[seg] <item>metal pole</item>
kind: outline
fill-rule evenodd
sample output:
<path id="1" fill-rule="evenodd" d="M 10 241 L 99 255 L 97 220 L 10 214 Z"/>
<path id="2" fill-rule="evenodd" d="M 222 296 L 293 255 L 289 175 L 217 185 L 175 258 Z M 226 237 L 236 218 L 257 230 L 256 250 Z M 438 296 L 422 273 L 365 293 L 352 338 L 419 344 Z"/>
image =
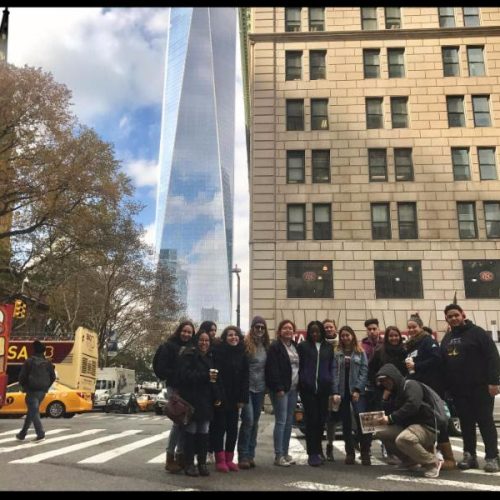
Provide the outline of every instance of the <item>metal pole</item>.
<path id="1" fill-rule="evenodd" d="M 237 311 L 236 309 L 237 315 L 237 326 L 240 327 L 240 277 L 239 272 L 236 273 L 237 277 Z"/>

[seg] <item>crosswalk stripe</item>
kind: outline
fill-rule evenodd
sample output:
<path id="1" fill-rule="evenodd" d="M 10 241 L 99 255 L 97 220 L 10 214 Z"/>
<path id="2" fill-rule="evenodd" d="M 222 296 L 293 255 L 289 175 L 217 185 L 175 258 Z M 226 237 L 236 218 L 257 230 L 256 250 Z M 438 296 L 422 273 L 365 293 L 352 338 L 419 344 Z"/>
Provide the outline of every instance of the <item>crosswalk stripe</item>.
<path id="1" fill-rule="evenodd" d="M 500 491 L 500 486 L 471 483 L 469 483 L 462 481 L 456 481 L 440 479 L 436 479 L 421 477 L 413 477 L 393 475 L 391 475 L 377 477 L 378 480 L 389 481 L 410 482 L 438 486 L 453 487 L 461 489 L 467 489 L 481 491 Z"/>
<path id="2" fill-rule="evenodd" d="M 93 446 L 99 444 L 124 437 L 140 433 L 142 430 L 129 430 L 116 434 L 106 436 L 82 443 L 77 444 L 54 450 L 49 451 L 21 459 L 12 461 L 9 463 L 36 463 L 46 459 L 51 458 Z"/>
<path id="3" fill-rule="evenodd" d="M 124 454 L 128 452 L 166 438 L 170 433 L 170 431 L 165 431 L 163 433 L 145 438 L 123 446 L 114 449 L 88 458 L 80 461 L 77 463 L 104 463 L 112 459 Z"/>
<path id="4" fill-rule="evenodd" d="M 284 486 L 299 488 L 300 489 L 316 491 L 376 491 L 376 490 L 360 488 L 343 486 L 331 484 L 316 483 L 312 482 L 301 481 L 299 482 L 289 483 Z"/>
<path id="5" fill-rule="evenodd" d="M 70 429 L 56 429 L 54 430 L 50 430 L 45 433 L 47 435 L 57 434 L 64 431 Z M 12 437 L 0 439 L 0 443 L 2 443 L 16 440 L 15 436 Z M 33 438 L 37 435 L 33 432 L 26 435 L 25 440 L 29 441 L 29 439 Z"/>
<path id="6" fill-rule="evenodd" d="M 40 442 L 36 442 L 24 443 L 17 446 L 0 448 L 0 453 L 7 453 L 19 450 L 23 450 L 28 449 L 34 447 L 39 447 L 44 445 L 58 442 L 71 439 L 82 437 L 104 431 L 106 429 L 93 429 L 85 431 L 75 434 L 71 434 L 54 438 L 50 438 Z"/>
<path id="7" fill-rule="evenodd" d="M 148 461 L 147 463 L 157 464 L 161 463 L 165 463 L 166 457 L 166 451 L 163 451 L 161 454 Z M 165 432 L 165 438 L 169 438 L 168 437 L 170 433 L 170 430 L 169 430 Z"/>
<path id="8" fill-rule="evenodd" d="M 20 431 L 17 429 L 13 429 L 15 430 L 11 430 L 3 432 L 0 433 L 0 436 L 8 435 L 13 434 L 15 434 Z"/>
<path id="9" fill-rule="evenodd" d="M 297 464 L 303 464 L 307 463 L 308 456 L 302 444 L 293 432 L 289 442 L 289 454 L 293 457 Z"/>

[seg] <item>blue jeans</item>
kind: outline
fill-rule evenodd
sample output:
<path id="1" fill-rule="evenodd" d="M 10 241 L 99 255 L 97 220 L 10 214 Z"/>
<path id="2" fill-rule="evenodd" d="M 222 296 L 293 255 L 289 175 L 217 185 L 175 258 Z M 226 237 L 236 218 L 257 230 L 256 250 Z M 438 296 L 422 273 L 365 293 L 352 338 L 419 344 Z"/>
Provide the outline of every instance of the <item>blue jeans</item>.
<path id="1" fill-rule="evenodd" d="M 249 391 L 249 401 L 243 408 L 241 412 L 241 422 L 238 440 L 238 459 L 254 459 L 258 430 L 258 426 L 265 394 L 265 390 L 257 393 Z"/>
<path id="2" fill-rule="evenodd" d="M 294 411 L 296 407 L 298 394 L 296 389 L 287 392 L 281 397 L 277 396 L 276 392 L 271 392 L 270 395 L 275 417 L 275 424 L 273 433 L 274 447 L 276 456 L 284 456 L 288 455 L 289 441 L 290 441 L 293 417 Z"/>
<path id="3" fill-rule="evenodd" d="M 27 414 L 25 418 L 24 424 L 20 432 L 20 436 L 24 438 L 26 435 L 32 422 L 33 424 L 38 438 L 44 437 L 45 435 L 40 418 L 39 407 L 45 396 L 46 392 L 44 391 L 34 391 L 32 392 L 27 392 L 25 397 L 25 401 L 27 406 Z"/>
<path id="4" fill-rule="evenodd" d="M 176 452 L 179 454 L 183 454 L 184 436 L 184 430 L 183 426 L 173 423 L 170 433 L 167 446 L 167 452 L 173 454 Z M 175 391 L 174 387 L 168 386 L 167 389 L 167 398 L 169 398 Z"/>

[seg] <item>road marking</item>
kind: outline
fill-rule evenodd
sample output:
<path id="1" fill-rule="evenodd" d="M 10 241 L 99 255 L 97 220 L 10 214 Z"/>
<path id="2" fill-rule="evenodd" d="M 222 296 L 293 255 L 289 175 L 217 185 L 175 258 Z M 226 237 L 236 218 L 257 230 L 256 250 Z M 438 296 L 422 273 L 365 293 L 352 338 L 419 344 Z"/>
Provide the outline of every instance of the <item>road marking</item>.
<path id="1" fill-rule="evenodd" d="M 136 434 L 143 432 L 140 430 L 129 430 L 118 434 L 115 434 L 99 438 L 89 441 L 42 453 L 25 458 L 12 461 L 9 463 L 37 463 L 43 460 L 76 451 L 109 441 Z"/>
<path id="2" fill-rule="evenodd" d="M 462 481 L 456 481 L 440 479 L 436 479 L 421 477 L 411 477 L 394 475 L 378 476 L 377 480 L 420 483 L 421 484 L 423 483 L 435 486 L 454 487 L 454 488 L 475 490 L 480 491 L 500 491 L 500 486 L 480 484 L 470 483 Z"/>
<path id="3" fill-rule="evenodd" d="M 292 455 L 297 464 L 302 465 L 307 463 L 308 456 L 302 444 L 297 437 L 295 433 L 292 433 L 291 438 L 289 444 L 289 454 Z"/>
<path id="4" fill-rule="evenodd" d="M 148 461 L 147 463 L 151 463 L 156 464 L 165 463 L 166 457 L 166 451 L 163 451 L 161 454 Z M 166 438 L 169 436 L 170 432 L 170 430 L 169 430 L 164 433 Z"/>
<path id="5" fill-rule="evenodd" d="M 301 482 L 288 483 L 284 486 L 299 488 L 300 489 L 316 491 L 376 491 L 378 490 L 360 488 L 350 487 L 331 484 L 326 484 L 310 482 L 301 481 Z"/>
<path id="6" fill-rule="evenodd" d="M 69 428 L 67 429 L 60 429 L 50 430 L 45 433 L 47 435 L 57 434 L 66 430 L 69 430 Z M 8 442 L 11 441 L 15 441 L 20 442 L 22 441 L 17 441 L 15 435 L 14 437 L 4 438 L 5 439 L 0 439 L 0 443 Z M 24 443 L 29 443 L 30 439 L 35 437 L 37 435 L 34 433 L 29 433 L 31 434 L 27 434 L 25 438 Z"/>
<path id="7" fill-rule="evenodd" d="M 6 435 L 15 434 L 19 432 L 19 429 L 14 429 L 16 430 L 11 430 L 3 432 L 0 433 L 0 436 Z"/>
<path id="8" fill-rule="evenodd" d="M 70 439 L 74 439 L 80 437 L 82 437 L 104 431 L 106 429 L 91 429 L 76 434 L 72 434 L 59 437 L 55 438 L 50 438 L 40 442 L 34 442 L 24 443 L 17 446 L 0 448 L 0 453 L 6 453 L 22 449 L 24 450 L 33 447 L 39 447 L 44 445 L 58 442 Z"/>
<path id="9" fill-rule="evenodd" d="M 88 458 L 80 461 L 77 463 L 104 463 L 112 459 L 124 454 L 128 452 L 166 438 L 170 433 L 170 431 L 165 431 L 163 433 L 145 438 L 140 440 L 114 449 Z M 165 459 L 165 453 L 161 456 Z"/>

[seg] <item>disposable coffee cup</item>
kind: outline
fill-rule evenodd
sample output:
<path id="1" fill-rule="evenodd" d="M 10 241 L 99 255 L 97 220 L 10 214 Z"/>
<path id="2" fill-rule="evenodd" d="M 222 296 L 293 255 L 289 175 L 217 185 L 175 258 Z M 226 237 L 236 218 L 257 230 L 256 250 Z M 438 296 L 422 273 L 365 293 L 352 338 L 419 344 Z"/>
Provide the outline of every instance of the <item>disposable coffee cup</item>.
<path id="1" fill-rule="evenodd" d="M 211 369 L 209 370 L 210 378 L 211 382 L 216 382 L 217 377 L 218 373 L 218 369 Z"/>
<path id="2" fill-rule="evenodd" d="M 405 359 L 405 363 L 408 364 L 408 361 L 412 361 L 413 363 L 413 358 L 410 356 Z M 410 374 L 414 374 L 415 372 L 415 370 L 413 369 L 408 369 L 409 373 Z"/>

